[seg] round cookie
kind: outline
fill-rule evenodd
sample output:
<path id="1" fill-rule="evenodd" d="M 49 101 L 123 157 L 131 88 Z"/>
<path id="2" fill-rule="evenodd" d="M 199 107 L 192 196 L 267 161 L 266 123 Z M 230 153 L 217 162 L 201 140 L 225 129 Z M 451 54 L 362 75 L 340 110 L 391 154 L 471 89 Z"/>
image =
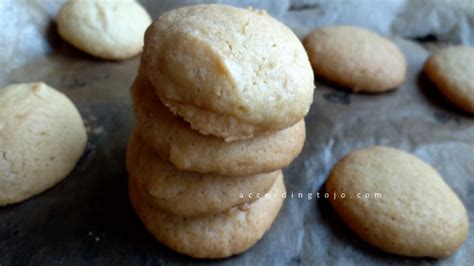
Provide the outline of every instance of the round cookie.
<path id="1" fill-rule="evenodd" d="M 87 140 L 86 131 L 81 117 L 75 106 L 66 96 L 43 83 L 16 84 L 0 89 L 0 206 L 20 202 L 48 189 L 60 181 L 72 170 L 82 154 Z"/>
<path id="2" fill-rule="evenodd" d="M 428 59 L 424 67 L 426 73 L 429 78 L 448 99 L 449 100 L 460 108 L 470 113 L 474 113 L 474 47 L 460 46 L 456 46 L 439 50 Z"/>
<path id="3" fill-rule="evenodd" d="M 151 234 L 158 240 L 175 251 L 197 258 L 208 258 L 213 259 L 229 257 L 244 252 L 255 244 L 271 226 L 278 214 L 283 202 L 282 193 L 286 192 L 282 177 L 279 177 L 268 194 L 271 197 L 263 197 L 251 204 L 246 204 L 217 214 L 192 218 L 185 218 L 168 214 L 150 206 L 141 198 L 137 188 L 131 179 L 129 183 L 129 192 L 131 203 L 142 222 Z"/>
<path id="4" fill-rule="evenodd" d="M 390 90 L 399 86 L 404 82 L 406 73 L 406 64 L 404 56 L 398 47 L 391 41 L 365 29 L 352 26 L 329 26 L 317 29 L 308 35 L 303 42 L 309 56 L 315 75 L 334 83 L 350 89 L 356 92 L 378 93 Z"/>
<path id="5" fill-rule="evenodd" d="M 247 195 L 263 195 L 270 190 L 276 179 L 282 175 L 281 171 L 277 171 L 266 174 L 232 177 L 216 175 L 202 174 L 194 172 L 182 171 L 176 169 L 157 155 L 143 144 L 140 138 L 139 133 L 135 131 L 131 136 L 127 152 L 127 167 L 131 177 L 140 189 L 141 196 L 149 205 L 162 210 L 168 213 L 184 217 L 196 216 L 217 213 L 231 208 L 235 206 L 254 201 L 255 197 L 251 198 Z"/>
<path id="6" fill-rule="evenodd" d="M 164 13 L 147 29 L 145 36 L 145 45 L 142 61 L 146 73 L 162 101 L 167 107 L 190 123 L 191 127 L 206 135 L 210 134 L 223 138 L 227 141 L 247 139 L 265 132 L 286 128 L 297 123 L 306 115 L 313 100 L 314 83 L 312 70 L 306 53 L 301 43 L 291 30 L 262 11 L 240 9 L 224 5 L 210 4 L 184 7 Z"/>
<path id="7" fill-rule="evenodd" d="M 146 28 L 150 25 L 152 21 L 149 14 L 139 3 L 134 0 L 70 0 L 62 6 L 57 17 L 57 24 L 59 33 L 61 37 L 77 48 L 96 57 L 113 60 L 120 60 L 132 57 L 140 53 L 143 47 L 143 38 Z"/>
<path id="8" fill-rule="evenodd" d="M 303 120 L 291 127 L 246 140 L 227 142 L 218 137 L 202 135 L 197 131 L 190 128 L 188 124 L 179 117 L 172 114 L 160 101 L 146 77 L 140 71 L 132 86 L 131 93 L 138 126 L 145 142 L 161 155 L 163 159 L 169 161 L 178 169 L 206 173 L 213 173 L 232 176 L 265 173 L 277 170 L 289 165 L 302 150 L 305 138 L 305 125 Z"/>
<path id="9" fill-rule="evenodd" d="M 388 252 L 406 256 L 423 257 L 442 257 L 450 255 L 458 249 L 467 237 L 468 229 L 468 218 L 465 207 L 458 197 L 443 180 L 436 170 L 423 161 L 412 155 L 403 151 L 392 148 L 376 146 L 351 152 L 339 161 L 332 170 L 326 185 L 326 190 L 331 196 L 335 194 L 337 198 L 330 200 L 331 205 L 350 228 L 363 239 L 372 245 Z M 345 198 L 340 197 L 341 193 L 345 193 Z M 381 193 L 377 198 L 376 193 Z M 369 193 L 368 199 L 365 193 Z"/>

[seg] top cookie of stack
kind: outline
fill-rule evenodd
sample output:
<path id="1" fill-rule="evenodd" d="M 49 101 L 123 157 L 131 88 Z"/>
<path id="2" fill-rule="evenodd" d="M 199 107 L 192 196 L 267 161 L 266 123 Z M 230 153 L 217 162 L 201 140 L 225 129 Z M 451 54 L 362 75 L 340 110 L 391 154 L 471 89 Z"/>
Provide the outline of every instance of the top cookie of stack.
<path id="1" fill-rule="evenodd" d="M 313 74 L 307 55 L 301 43 L 291 30 L 269 16 L 263 11 L 246 10 L 220 5 L 199 5 L 177 9 L 164 14 L 147 29 L 145 36 L 145 46 L 142 58 L 144 69 L 162 102 L 171 110 L 189 122 L 192 128 L 206 135 L 210 134 L 223 138 L 227 141 L 247 139 L 263 133 L 283 129 L 295 124 L 305 116 L 312 102 L 314 85 Z"/>

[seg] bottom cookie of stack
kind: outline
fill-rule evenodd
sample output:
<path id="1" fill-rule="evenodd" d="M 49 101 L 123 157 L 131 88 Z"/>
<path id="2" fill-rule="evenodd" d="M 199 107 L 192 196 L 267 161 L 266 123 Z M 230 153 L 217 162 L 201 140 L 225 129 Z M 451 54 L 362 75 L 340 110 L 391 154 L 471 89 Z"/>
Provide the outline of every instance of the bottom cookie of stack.
<path id="1" fill-rule="evenodd" d="M 224 258 L 244 252 L 255 244 L 271 226 L 278 214 L 283 202 L 282 194 L 286 192 L 282 174 L 280 175 L 269 192 L 263 197 L 253 203 L 241 205 L 220 213 L 205 216 L 189 217 L 183 217 L 169 214 L 151 206 L 140 196 L 139 188 L 133 178 L 129 178 L 129 195 L 132 205 L 140 219 L 151 234 L 158 240 L 175 251 L 197 258 Z"/>

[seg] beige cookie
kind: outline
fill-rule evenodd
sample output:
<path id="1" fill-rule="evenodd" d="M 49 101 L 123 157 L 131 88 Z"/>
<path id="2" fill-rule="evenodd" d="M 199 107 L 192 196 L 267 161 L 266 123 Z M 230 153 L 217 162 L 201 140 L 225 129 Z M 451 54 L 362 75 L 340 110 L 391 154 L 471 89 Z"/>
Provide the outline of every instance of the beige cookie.
<path id="1" fill-rule="evenodd" d="M 468 235 L 468 218 L 465 207 L 459 198 L 449 187 L 435 169 L 423 161 L 406 152 L 392 148 L 376 146 L 351 152 L 338 162 L 332 170 L 326 185 L 326 190 L 331 196 L 335 195 L 338 198 L 329 200 L 335 210 L 350 228 L 363 239 L 374 246 L 388 252 L 406 256 L 423 257 L 442 257 L 450 255 L 460 247 Z M 345 198 L 341 198 L 341 193 L 345 193 Z"/>
<path id="2" fill-rule="evenodd" d="M 148 29 L 145 35 L 145 46 L 142 59 L 147 74 L 164 104 L 191 124 L 191 127 L 206 135 L 211 134 L 223 138 L 227 141 L 250 138 L 265 132 L 278 130 L 294 125 L 306 115 L 312 102 L 314 86 L 312 69 L 305 51 L 301 43 L 291 30 L 262 11 L 248 10 L 215 4 L 183 7 L 164 13 Z"/>
<path id="3" fill-rule="evenodd" d="M 127 167 L 131 177 L 140 188 L 142 198 L 150 205 L 172 214 L 186 217 L 217 213 L 241 204 L 255 201 L 255 197 L 250 198 L 249 196 L 260 194 L 262 195 L 269 191 L 277 178 L 282 175 L 281 171 L 277 171 L 266 174 L 232 177 L 184 171 L 179 171 L 148 148 L 143 144 L 138 132 L 134 131 L 131 137 L 127 152 Z"/>
<path id="4" fill-rule="evenodd" d="M 138 54 L 142 51 L 144 35 L 146 29 L 152 22 L 150 16 L 144 8 L 134 0 L 70 0 L 62 6 L 57 17 L 57 24 L 60 36 L 77 48 L 96 57 L 113 60 L 120 60 L 129 58 Z"/>
<path id="5" fill-rule="evenodd" d="M 391 41 L 365 29 L 352 26 L 329 26 L 317 29 L 309 34 L 304 40 L 304 45 L 310 58 L 315 75 L 320 77 L 326 80 L 358 92 L 378 93 L 393 89 L 401 85 L 405 81 L 406 67 L 405 59 L 399 48 Z"/>
<path id="6" fill-rule="evenodd" d="M 448 99 L 462 109 L 470 113 L 474 113 L 474 47 L 460 46 L 453 47 L 442 49 L 430 56 L 424 67 L 426 73 L 429 78 Z"/>
<path id="7" fill-rule="evenodd" d="M 65 177 L 72 170 L 82 154 L 86 144 L 87 136 L 81 116 L 75 106 L 66 96 L 43 83 L 16 84 L 0 89 L 0 206 L 22 201 L 46 190 L 53 186 Z"/>
<path id="8" fill-rule="evenodd" d="M 130 179 L 129 192 L 132 205 L 145 226 L 154 237 L 173 250 L 198 258 L 224 258 L 244 252 L 255 244 L 271 226 L 278 214 L 283 202 L 282 193 L 287 192 L 281 175 L 268 194 L 271 197 L 263 197 L 253 203 L 240 206 L 218 214 L 191 218 L 185 218 L 168 214 L 152 207 L 143 200 L 135 184 Z"/>
<path id="9" fill-rule="evenodd" d="M 231 176 L 264 173 L 274 171 L 289 165 L 301 151 L 305 140 L 305 125 L 303 120 L 289 128 L 267 134 L 247 140 L 227 142 L 218 137 L 202 135 L 197 131 L 191 129 L 188 124 L 179 117 L 172 114 L 167 108 L 163 106 L 158 98 L 154 93 L 151 85 L 140 71 L 132 87 L 132 96 L 134 109 L 137 120 L 137 125 L 141 130 L 144 141 L 161 155 L 163 159 L 169 160 L 177 169 L 195 171 L 205 173 L 214 173 Z"/>

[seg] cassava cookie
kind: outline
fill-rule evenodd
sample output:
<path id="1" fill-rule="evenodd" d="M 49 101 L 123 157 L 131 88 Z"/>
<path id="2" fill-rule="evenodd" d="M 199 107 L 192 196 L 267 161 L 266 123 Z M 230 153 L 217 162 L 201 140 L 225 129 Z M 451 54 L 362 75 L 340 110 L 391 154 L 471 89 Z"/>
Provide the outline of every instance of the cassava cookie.
<path id="1" fill-rule="evenodd" d="M 363 239 L 374 246 L 388 252 L 406 256 L 423 257 L 442 257 L 450 255 L 459 248 L 466 238 L 468 231 L 468 219 L 465 207 L 458 197 L 443 180 L 436 170 L 423 161 L 412 155 L 403 151 L 392 148 L 376 146 L 351 152 L 338 162 L 332 170 L 326 185 L 327 192 L 338 197 L 330 201 L 335 210 L 350 228 Z M 341 198 L 341 193 L 345 193 L 345 198 Z M 375 193 L 380 193 L 378 198 Z"/>
<path id="2" fill-rule="evenodd" d="M 66 96 L 43 83 L 16 84 L 0 89 L 0 206 L 22 201 L 46 190 L 60 181 L 72 170 L 82 154 L 86 144 L 87 136 L 81 116 L 74 105 Z"/>
<path id="3" fill-rule="evenodd" d="M 168 214 L 152 207 L 143 200 L 132 180 L 129 184 L 129 191 L 131 203 L 139 217 L 147 229 L 157 240 L 174 250 L 198 258 L 223 258 L 244 252 L 256 243 L 271 226 L 276 217 L 283 203 L 282 193 L 286 192 L 282 177 L 280 176 L 268 194 L 271 197 L 263 197 L 253 203 L 240 206 L 218 214 L 189 218 L 185 218 Z"/>
<path id="4" fill-rule="evenodd" d="M 442 49 L 433 54 L 426 63 L 424 68 L 426 73 L 429 78 L 448 99 L 462 109 L 470 113 L 474 113 L 474 47 L 460 46 L 453 47 Z"/>
<path id="5" fill-rule="evenodd" d="M 184 171 L 179 171 L 162 159 L 142 143 L 139 133 L 135 131 L 131 137 L 127 153 L 127 167 L 131 177 L 140 189 L 141 197 L 150 205 L 172 214 L 186 217 L 217 213 L 231 208 L 238 205 L 256 200 L 256 198 L 248 195 L 263 195 L 270 190 L 277 177 L 282 176 L 281 171 L 257 175 L 232 177 Z"/>
<path id="6" fill-rule="evenodd" d="M 248 10 L 215 4 L 183 7 L 164 13 L 147 29 L 145 36 L 145 45 L 142 61 L 146 73 L 162 101 L 167 107 L 190 123 L 192 128 L 204 134 L 210 134 L 223 138 L 227 141 L 250 138 L 261 133 L 286 128 L 299 122 L 307 113 L 312 102 L 314 86 L 312 70 L 303 46 L 291 30 L 262 11 Z"/>
<path id="7" fill-rule="evenodd" d="M 79 49 L 99 58 L 115 60 L 127 59 L 136 55 L 142 51 L 144 33 L 146 29 L 152 22 L 150 17 L 146 10 L 138 3 L 134 0 L 70 0 L 62 6 L 57 17 L 57 26 L 61 37 Z"/>
<path id="8" fill-rule="evenodd" d="M 137 125 L 145 142 L 161 155 L 164 160 L 169 160 L 177 169 L 209 173 L 214 173 L 231 176 L 264 173 L 274 171 L 289 165 L 301 151 L 305 140 L 305 125 L 303 120 L 288 128 L 259 136 L 248 140 L 225 142 L 219 137 L 202 135 L 197 131 L 190 128 L 188 124 L 179 117 L 174 115 L 160 102 L 147 78 L 140 71 L 131 90 L 134 109 L 137 120 Z"/>
<path id="9" fill-rule="evenodd" d="M 309 34 L 304 40 L 304 45 L 308 53 L 315 75 L 329 81 L 358 92 L 378 93 L 393 89 L 401 85 L 405 81 L 406 63 L 403 54 L 393 42 L 374 33 L 364 29 L 352 26 L 329 26 L 317 29 Z"/>

